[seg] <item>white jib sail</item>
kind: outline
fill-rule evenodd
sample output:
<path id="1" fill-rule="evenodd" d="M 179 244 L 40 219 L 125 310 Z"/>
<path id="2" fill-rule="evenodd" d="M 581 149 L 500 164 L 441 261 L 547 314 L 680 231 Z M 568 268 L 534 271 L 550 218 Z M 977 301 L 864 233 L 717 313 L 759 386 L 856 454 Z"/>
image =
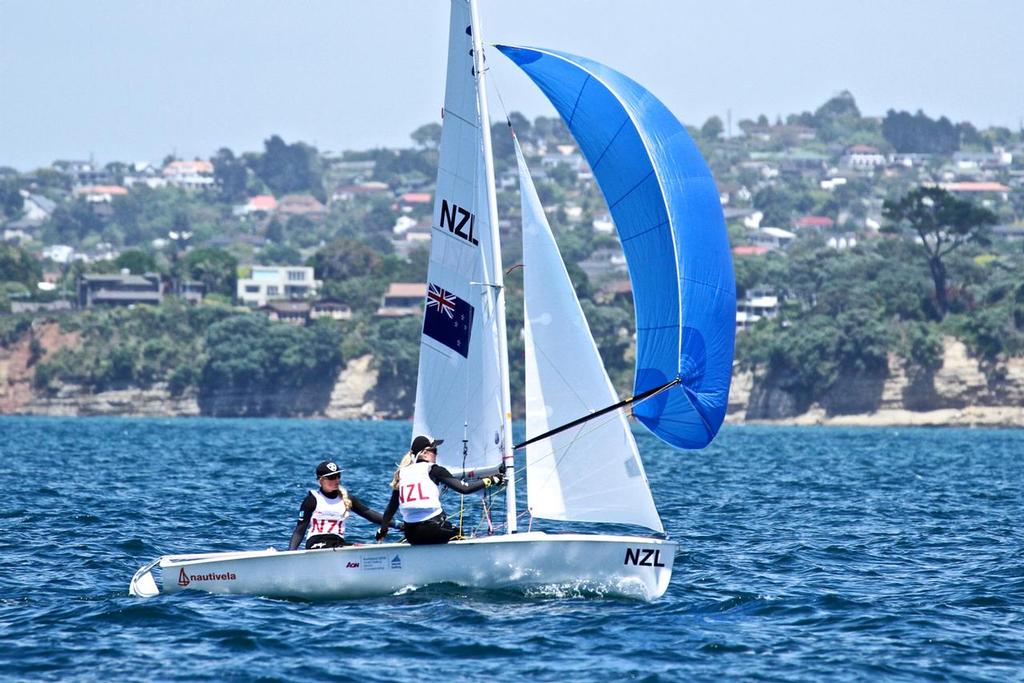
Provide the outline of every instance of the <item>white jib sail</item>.
<path id="1" fill-rule="evenodd" d="M 502 381 L 498 358 L 497 293 L 488 206 L 480 120 L 473 64 L 470 5 L 464 0 L 453 0 L 450 26 L 448 66 L 434 210 L 423 329 L 421 338 L 413 432 L 446 440 L 439 450 L 438 462 L 449 467 L 483 467 L 500 463 L 503 438 Z M 464 460 L 462 444 L 464 433 L 468 439 L 468 455 Z"/>
<path id="2" fill-rule="evenodd" d="M 566 270 L 517 142 L 516 147 L 522 199 L 524 296 L 525 306 L 526 430 L 527 439 L 619 401 L 609 379 Z M 637 524 L 660 532 L 664 531 L 648 485 L 647 478 L 625 415 L 619 410 L 526 447 L 528 505 L 532 516 L 561 520 Z"/>

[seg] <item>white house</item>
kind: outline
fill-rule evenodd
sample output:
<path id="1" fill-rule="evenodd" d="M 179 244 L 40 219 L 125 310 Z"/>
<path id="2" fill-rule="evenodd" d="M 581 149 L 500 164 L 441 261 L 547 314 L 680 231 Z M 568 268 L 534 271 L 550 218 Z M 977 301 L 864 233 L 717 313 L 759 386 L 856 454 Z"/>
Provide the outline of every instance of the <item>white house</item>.
<path id="1" fill-rule="evenodd" d="M 743 299 L 737 302 L 737 309 L 736 318 L 737 330 L 742 330 L 752 326 L 761 319 L 773 319 L 778 316 L 779 306 L 779 298 L 772 289 L 767 287 L 752 288 Z"/>
<path id="2" fill-rule="evenodd" d="M 752 231 L 748 240 L 750 244 L 757 246 L 763 246 L 773 249 L 785 248 L 790 242 L 796 238 L 795 233 L 776 227 L 763 227 Z"/>
<path id="3" fill-rule="evenodd" d="M 163 167 L 162 174 L 169 184 L 189 190 L 199 190 L 212 188 L 215 184 L 213 164 L 208 161 L 200 160 L 187 161 L 183 160 L 170 161 Z"/>
<path id="4" fill-rule="evenodd" d="M 860 169 L 871 169 L 886 165 L 887 161 L 885 155 L 881 154 L 878 149 L 868 145 L 854 145 L 847 149 L 841 160 L 841 165 L 851 168 Z"/>
<path id="5" fill-rule="evenodd" d="M 314 297 L 323 285 L 322 281 L 314 280 L 314 269 L 310 267 L 288 266 L 269 266 L 253 265 L 250 278 L 239 278 L 237 286 L 237 297 L 240 302 L 249 305 L 259 307 L 265 306 L 268 301 L 304 299 Z"/>
<path id="6" fill-rule="evenodd" d="M 74 248 L 68 245 L 62 245 L 58 244 L 44 247 L 42 254 L 44 259 L 49 259 L 57 263 L 66 264 L 71 262 L 75 252 Z"/>

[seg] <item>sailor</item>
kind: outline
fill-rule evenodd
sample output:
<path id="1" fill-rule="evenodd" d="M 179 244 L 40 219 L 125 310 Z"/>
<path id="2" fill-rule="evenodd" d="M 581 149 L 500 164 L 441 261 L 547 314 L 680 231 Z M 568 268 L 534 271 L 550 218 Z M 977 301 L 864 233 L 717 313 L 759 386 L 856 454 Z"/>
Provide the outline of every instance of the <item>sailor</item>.
<path id="1" fill-rule="evenodd" d="M 470 494 L 494 485 L 501 486 L 505 479 L 499 474 L 484 478 L 471 484 L 467 484 L 454 477 L 446 468 L 436 464 L 437 448 L 444 440 L 421 435 L 414 439 L 408 452 L 403 458 L 391 482 L 392 492 L 391 498 L 384 512 L 384 521 L 376 536 L 378 542 L 388 534 L 388 526 L 397 509 L 405 522 L 405 535 L 410 544 L 444 544 L 459 535 L 459 530 L 449 522 L 441 506 L 439 485 L 444 485 L 462 494 Z"/>
<path id="2" fill-rule="evenodd" d="M 296 550 L 305 536 L 305 549 L 333 548 L 345 545 L 345 524 L 350 510 L 375 524 L 387 526 L 381 514 L 367 506 L 340 485 L 340 470 L 337 464 L 331 461 L 323 461 L 316 467 L 316 474 L 320 489 L 311 489 L 301 504 L 299 520 L 296 525 L 289 544 L 289 550 Z"/>

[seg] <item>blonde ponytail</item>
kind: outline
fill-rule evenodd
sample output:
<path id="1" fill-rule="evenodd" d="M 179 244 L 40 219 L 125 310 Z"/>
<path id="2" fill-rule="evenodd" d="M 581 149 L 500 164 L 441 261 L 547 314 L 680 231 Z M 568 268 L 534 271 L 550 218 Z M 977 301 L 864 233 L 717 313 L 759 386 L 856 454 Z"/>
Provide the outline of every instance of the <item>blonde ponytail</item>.
<path id="1" fill-rule="evenodd" d="M 415 461 L 416 457 L 410 450 L 403 457 L 397 466 L 390 484 L 391 488 L 395 490 L 399 489 L 399 473 L 401 469 L 411 464 Z"/>
<path id="2" fill-rule="evenodd" d="M 351 510 L 352 506 L 352 502 L 350 497 L 347 491 L 344 487 L 339 487 L 339 492 L 346 510 L 346 511 Z"/>

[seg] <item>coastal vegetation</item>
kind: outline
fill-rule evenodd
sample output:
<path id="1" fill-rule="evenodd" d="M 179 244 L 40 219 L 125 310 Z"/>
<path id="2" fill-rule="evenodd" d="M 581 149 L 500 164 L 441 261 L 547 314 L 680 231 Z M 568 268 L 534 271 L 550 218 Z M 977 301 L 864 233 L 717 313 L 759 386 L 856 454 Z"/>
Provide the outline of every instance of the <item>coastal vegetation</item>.
<path id="1" fill-rule="evenodd" d="M 425 243 L 403 243 L 397 226 L 429 225 L 440 126 L 428 123 L 412 133 L 412 147 L 324 154 L 311 145 L 270 136 L 259 153 L 220 149 L 210 159 L 213 181 L 207 190 L 141 184 L 101 202 L 74 195 L 67 175 L 49 168 L 23 174 L 0 168 L 0 210 L 8 223 L 22 214 L 26 196 L 48 197 L 57 206 L 21 245 L 0 243 L 0 312 L 11 312 L 12 301 L 73 299 L 80 276 L 89 273 L 157 273 L 168 283 L 199 282 L 206 293 L 202 305 L 188 305 L 170 295 L 158 306 L 0 315 L 0 344 L 7 346 L 33 332 L 33 319 L 50 318 L 79 339 L 76 345 L 33 355 L 35 389 L 44 393 L 72 383 L 96 392 L 119 387 L 165 385 L 173 395 L 195 395 L 208 414 L 290 414 L 282 392 L 315 394 L 318 401 L 348 361 L 369 355 L 378 381 L 371 398 L 386 414 L 407 414 L 414 398 L 420 319 L 376 315 L 390 283 L 425 281 L 428 255 Z M 894 357 L 911 372 L 933 372 L 942 361 L 942 338 L 961 339 L 971 354 L 993 367 L 1024 352 L 1024 253 L 1017 242 L 995 235 L 995 226 L 1018 226 L 1024 217 L 1021 155 L 1024 135 L 1001 128 L 977 129 L 968 123 L 891 110 L 883 117 L 863 116 L 852 95 L 844 91 L 815 110 L 770 122 L 766 116 L 738 121 L 742 136 L 732 134 L 717 116 L 690 130 L 716 176 L 726 209 L 740 300 L 766 290 L 779 302 L 776 311 L 737 333 L 738 366 L 756 370 L 810 406 L 848 376 L 884 376 Z M 607 220 L 604 199 L 573 151 L 571 138 L 559 119 L 540 117 L 531 121 L 513 111 L 509 120 L 527 151 L 565 261 L 613 382 L 622 394 L 632 389 L 633 309 L 624 273 L 611 265 L 619 248 L 613 233 L 597 227 Z M 322 298 L 347 305 L 351 319 L 312 321 L 302 328 L 269 320 L 265 314 L 234 305 L 238 279 L 248 274 L 249 264 L 313 266 Z M 499 182 L 498 197 L 505 263 L 514 408 L 521 409 L 523 368 L 519 211 L 509 125 L 494 125 L 494 149 Z M 973 165 L 972 177 L 997 178 L 995 194 L 958 195 L 943 189 Z M 286 212 L 244 206 L 255 196 L 304 198 L 314 211 Z M 797 239 L 768 248 L 749 249 L 759 226 L 793 229 Z M 42 257 L 42 247 L 54 244 L 109 256 L 65 263 Z M 116 162 L 105 169 L 112 182 L 122 182 L 133 170 Z M 806 216 L 826 227 L 804 228 Z M 36 289 L 45 274 L 51 286 Z"/>

